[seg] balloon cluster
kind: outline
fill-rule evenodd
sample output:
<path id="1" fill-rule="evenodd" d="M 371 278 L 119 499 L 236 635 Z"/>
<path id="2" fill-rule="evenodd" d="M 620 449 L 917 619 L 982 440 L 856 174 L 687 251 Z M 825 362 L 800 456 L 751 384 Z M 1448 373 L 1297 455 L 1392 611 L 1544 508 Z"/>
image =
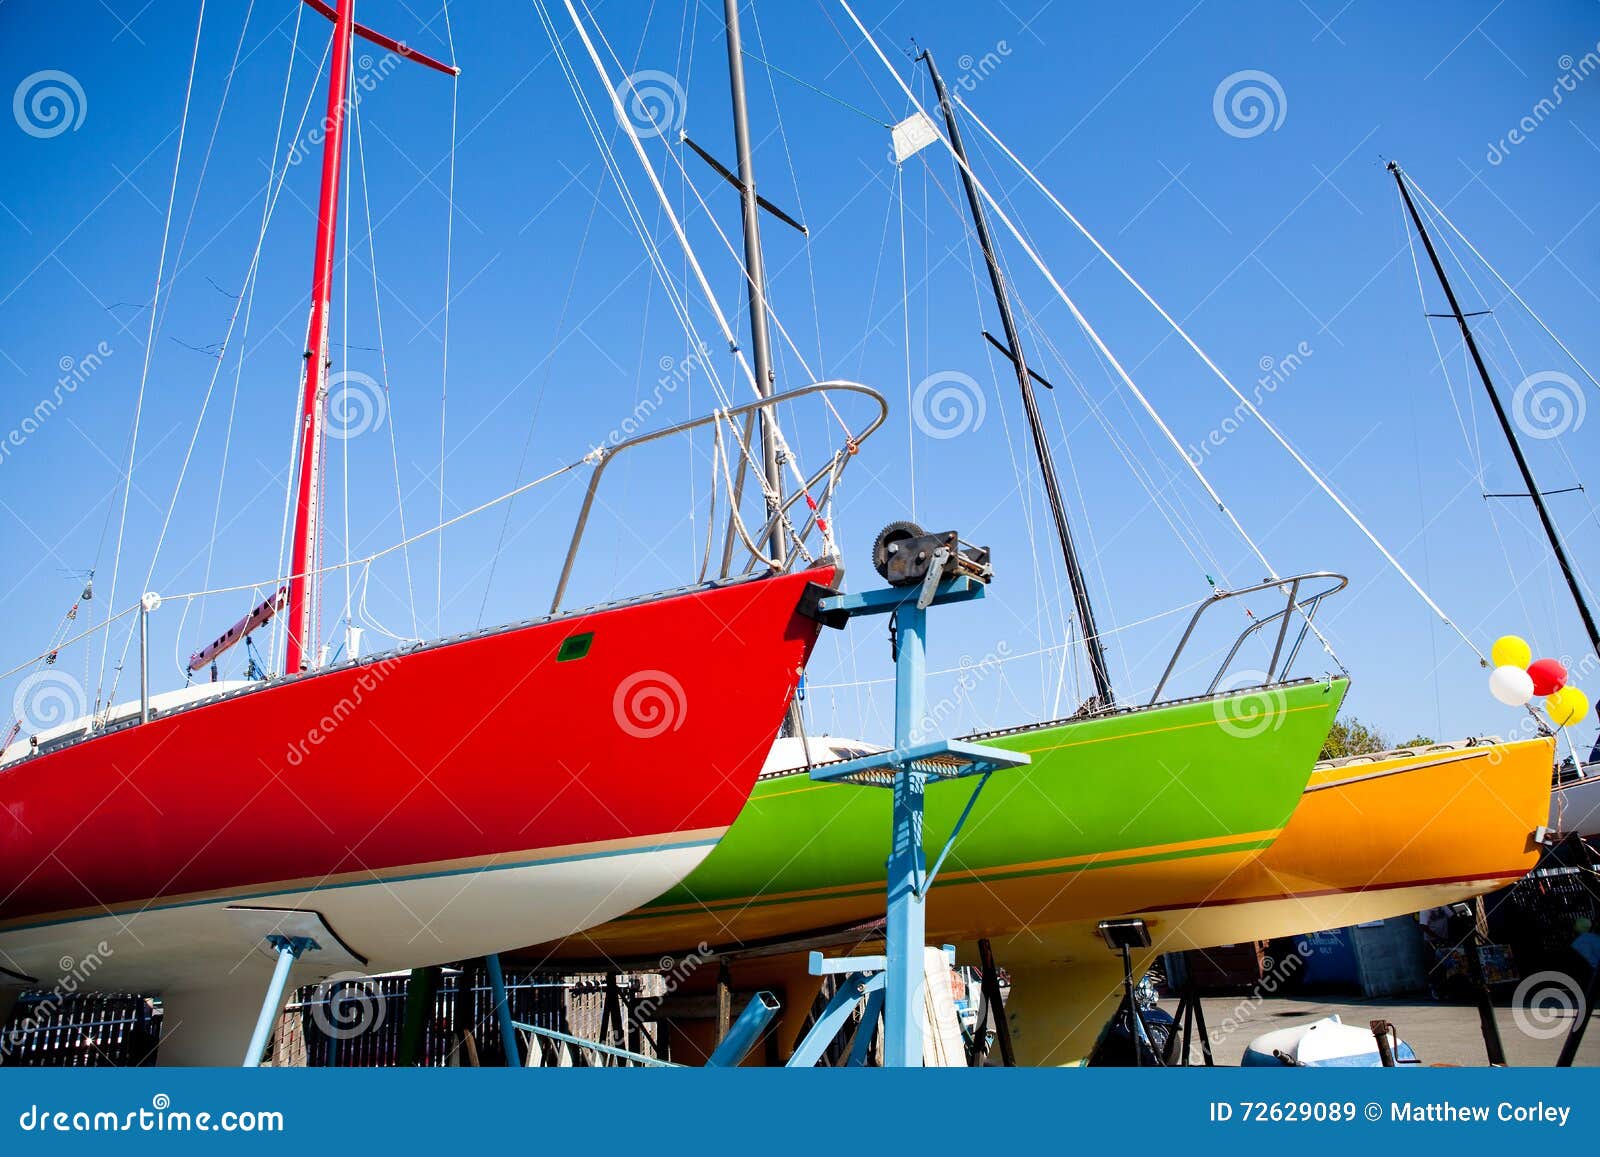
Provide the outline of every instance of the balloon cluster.
<path id="1" fill-rule="evenodd" d="M 1559 727 L 1566 727 L 1577 723 L 1587 716 L 1590 705 L 1587 696 L 1577 687 L 1567 685 L 1568 671 L 1558 660 L 1547 658 L 1533 660 L 1531 646 L 1519 636 L 1509 635 L 1496 640 L 1491 650 L 1492 671 L 1489 683 L 1491 693 L 1500 701 L 1510 706 L 1525 706 L 1535 697 L 1544 697 L 1544 710 Z"/>

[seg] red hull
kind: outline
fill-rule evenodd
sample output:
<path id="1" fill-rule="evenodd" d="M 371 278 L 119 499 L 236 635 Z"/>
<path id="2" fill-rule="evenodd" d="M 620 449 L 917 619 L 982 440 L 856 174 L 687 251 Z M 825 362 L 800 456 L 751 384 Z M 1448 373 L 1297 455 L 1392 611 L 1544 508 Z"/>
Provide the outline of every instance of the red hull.
<path id="1" fill-rule="evenodd" d="M 352 879 L 373 882 L 421 868 L 488 866 L 538 850 L 725 830 L 745 803 L 816 637 L 817 624 L 795 612 L 807 582 L 832 583 L 834 570 L 826 568 L 671 596 L 499 631 L 287 680 L 108 733 L 0 770 L 0 932 L 67 919 Z M 593 632 L 586 655 L 558 660 L 564 641 Z"/>

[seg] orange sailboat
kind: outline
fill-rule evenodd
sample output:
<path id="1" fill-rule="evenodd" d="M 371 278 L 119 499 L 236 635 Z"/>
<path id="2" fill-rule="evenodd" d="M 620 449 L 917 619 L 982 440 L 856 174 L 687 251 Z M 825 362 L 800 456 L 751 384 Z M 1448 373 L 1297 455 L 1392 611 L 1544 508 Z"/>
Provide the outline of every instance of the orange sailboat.
<path id="1" fill-rule="evenodd" d="M 1533 867 L 1540 851 L 1534 837 L 1550 810 L 1554 738 L 1441 744 L 1323 762 L 1314 770 L 1299 806 L 1277 840 L 1206 894 L 1119 914 L 1144 918 L 1154 939 L 1145 961 L 1159 953 L 1295 935 L 1401 915 L 1466 899 L 1512 883 Z M 1037 1064 L 1068 1064 L 1086 1054 L 1122 995 L 1122 962 L 1099 940 L 1093 923 L 1076 928 L 1077 944 L 1060 943 L 1061 954 L 1046 959 L 1031 951 L 1025 934 L 994 945 L 1013 977 L 1009 1013 L 1019 1062 Z"/>

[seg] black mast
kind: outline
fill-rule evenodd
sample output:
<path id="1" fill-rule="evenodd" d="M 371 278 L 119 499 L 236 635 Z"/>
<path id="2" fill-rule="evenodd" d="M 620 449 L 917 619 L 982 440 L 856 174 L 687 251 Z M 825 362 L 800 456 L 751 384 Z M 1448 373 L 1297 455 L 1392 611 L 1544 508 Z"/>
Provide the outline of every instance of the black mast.
<path id="1" fill-rule="evenodd" d="M 982 203 L 971 174 L 951 100 L 930 52 L 924 51 L 918 59 L 926 63 L 940 103 L 951 145 L 960 162 L 960 173 L 976 234 L 984 256 L 1008 349 L 1002 349 L 1014 367 L 1042 476 L 1064 558 L 1098 699 L 1105 707 L 1113 704 L 1114 698 L 1105 657 L 1079 559 L 1070 529 L 1048 440 L 1043 428 L 1033 388 L 1033 377 L 1025 361 L 1006 283 L 995 250 Z"/>
<path id="2" fill-rule="evenodd" d="M 1533 474 L 1516 436 L 1514 428 L 1497 393 L 1466 318 L 1460 306 L 1430 237 L 1420 217 L 1398 164 L 1391 161 L 1387 167 L 1396 180 L 1405 206 L 1423 244 L 1442 287 L 1478 374 L 1506 438 L 1558 564 L 1566 581 L 1595 653 L 1600 656 L 1600 632 Z"/>

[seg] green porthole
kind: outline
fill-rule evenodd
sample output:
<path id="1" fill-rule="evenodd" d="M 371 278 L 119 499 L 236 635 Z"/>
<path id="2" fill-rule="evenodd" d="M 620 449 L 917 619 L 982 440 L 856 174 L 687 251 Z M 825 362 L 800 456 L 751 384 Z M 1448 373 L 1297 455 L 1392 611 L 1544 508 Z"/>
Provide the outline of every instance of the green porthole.
<path id="1" fill-rule="evenodd" d="M 594 631 L 569 636 L 562 641 L 557 656 L 557 662 L 564 662 L 582 659 L 588 655 L 594 638 Z"/>

